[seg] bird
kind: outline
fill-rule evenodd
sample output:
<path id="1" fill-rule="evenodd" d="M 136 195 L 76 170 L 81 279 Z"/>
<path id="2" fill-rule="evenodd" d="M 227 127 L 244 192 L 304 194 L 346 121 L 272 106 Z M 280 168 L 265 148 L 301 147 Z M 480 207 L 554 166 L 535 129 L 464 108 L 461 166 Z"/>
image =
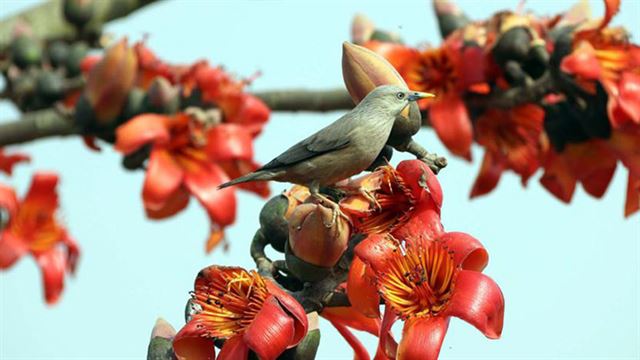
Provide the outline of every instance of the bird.
<path id="1" fill-rule="evenodd" d="M 243 183 L 255 181 L 269 181 L 288 182 L 306 186 L 315 200 L 333 210 L 332 225 L 335 221 L 339 214 L 349 220 L 340 210 L 339 205 L 320 193 L 320 187 L 330 186 L 365 170 L 373 163 L 386 144 L 397 116 L 409 104 L 420 99 L 434 97 L 434 94 L 412 91 L 396 85 L 383 85 L 375 88 L 354 108 L 334 122 L 294 145 L 260 168 L 255 171 L 219 185 L 219 189 Z"/>

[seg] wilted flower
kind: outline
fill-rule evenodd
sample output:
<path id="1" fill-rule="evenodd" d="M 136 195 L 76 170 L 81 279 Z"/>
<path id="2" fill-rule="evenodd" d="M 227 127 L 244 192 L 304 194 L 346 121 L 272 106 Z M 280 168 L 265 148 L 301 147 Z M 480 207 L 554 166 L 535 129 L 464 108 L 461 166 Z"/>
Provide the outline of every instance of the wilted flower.
<path id="1" fill-rule="evenodd" d="M 214 340 L 224 340 L 224 344 L 217 358 L 221 360 L 228 359 L 248 359 L 250 349 L 262 360 L 276 359 L 283 351 L 296 345 L 303 339 L 307 332 L 308 324 L 307 317 L 301 305 L 277 285 L 252 271 L 248 272 L 242 268 L 234 267 L 211 266 L 202 270 L 196 278 L 194 291 L 192 296 L 197 312 L 175 336 L 173 344 L 175 353 L 179 359 L 215 359 Z"/>
<path id="2" fill-rule="evenodd" d="M 28 253 L 32 255 L 41 268 L 46 302 L 51 305 L 57 302 L 63 289 L 65 272 L 74 273 L 79 255 L 79 248 L 55 216 L 58 206 L 58 197 L 56 191 L 58 176 L 51 173 L 36 173 L 33 178 L 30 188 L 22 201 L 18 201 L 15 192 L 10 188 L 0 184 L 0 269 L 6 269 L 13 265 L 19 258 Z"/>

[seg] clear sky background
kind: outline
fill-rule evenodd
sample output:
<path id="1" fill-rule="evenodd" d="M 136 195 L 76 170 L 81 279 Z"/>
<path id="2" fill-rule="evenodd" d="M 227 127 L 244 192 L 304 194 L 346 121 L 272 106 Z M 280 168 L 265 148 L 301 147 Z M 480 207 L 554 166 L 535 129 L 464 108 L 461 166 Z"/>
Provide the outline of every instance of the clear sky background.
<path id="1" fill-rule="evenodd" d="M 153 223 L 145 218 L 140 196 L 144 173 L 124 171 L 120 164 L 120 156 L 107 146 L 102 153 L 89 152 L 78 138 L 40 140 L 19 148 L 33 156 L 31 166 L 18 166 L 13 178 L 0 177 L 0 181 L 13 183 L 23 195 L 33 170 L 54 169 L 62 175 L 61 194 L 64 221 L 83 249 L 77 277 L 68 280 L 60 304 L 50 308 L 44 305 L 40 273 L 33 260 L 26 257 L 0 276 L 0 359 L 142 359 L 145 355 L 151 329 L 158 315 L 164 317 L 177 328 L 183 326 L 183 309 L 197 271 L 210 264 L 253 266 L 248 249 L 263 201 L 251 194 L 239 193 L 238 222 L 227 230 L 231 251 L 217 250 L 207 257 L 202 250 L 209 223 L 204 210 L 193 200 L 186 211 L 168 220 Z M 470 202 L 468 194 L 483 152 L 475 147 L 473 165 L 449 156 L 449 165 L 439 177 L 445 196 L 442 218 L 447 230 L 468 232 L 482 241 L 492 257 L 485 272 L 499 283 L 507 302 L 503 338 L 494 342 L 461 320 L 453 319 L 442 349 L 441 359 L 640 359 L 639 291 L 640 217 L 623 220 L 623 207 L 627 173 L 620 166 L 604 198 L 597 201 L 578 188 L 571 205 L 564 205 L 538 184 L 539 172 L 525 190 L 513 174 L 505 174 L 495 192 Z M 439 43 L 435 19 L 429 1 L 214 1 L 173 1 L 152 5 L 106 27 L 109 32 L 137 40 L 150 33 L 148 44 L 165 61 L 188 63 L 204 57 L 246 77 L 260 70 L 264 74 L 252 85 L 252 90 L 297 88 L 323 89 L 341 86 L 341 41 L 348 40 L 351 20 L 356 11 L 365 13 L 382 28 L 398 31 L 409 44 L 424 42 Z M 256 144 L 256 158 L 265 163 L 289 145 L 340 117 L 339 111 L 325 114 L 275 114 Z M 352 359 L 351 349 L 328 323 L 321 322 L 322 339 L 318 359 Z M 518 0 L 467 1 L 458 1 L 472 18 L 483 19 L 497 10 L 517 7 Z M 639 0 L 623 0 L 622 11 L 613 22 L 629 29 L 638 42 L 640 9 Z M 567 9 L 574 1 L 529 1 L 526 7 L 544 15 Z M 448 154 L 431 129 L 422 129 L 416 139 L 431 151 Z M 8 16 L 39 1 L 0 0 L 0 17 Z M 10 104 L 0 104 L 0 122 L 19 116 Z M 375 349 L 375 338 L 362 336 L 369 350 Z M 604 9 L 599 1 L 591 1 L 596 16 Z M 274 195 L 286 188 L 285 184 L 271 184 Z M 395 154 L 392 163 L 408 157 Z"/>

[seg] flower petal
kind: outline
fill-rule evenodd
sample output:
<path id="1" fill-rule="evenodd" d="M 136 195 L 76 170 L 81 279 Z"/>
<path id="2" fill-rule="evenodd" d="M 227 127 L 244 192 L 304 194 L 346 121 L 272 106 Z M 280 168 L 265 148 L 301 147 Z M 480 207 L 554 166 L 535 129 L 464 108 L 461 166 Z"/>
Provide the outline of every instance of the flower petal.
<path id="1" fill-rule="evenodd" d="M 436 316 L 431 318 L 412 318 L 407 320 L 404 325 L 402 338 L 398 347 L 398 360 L 437 360 L 445 336 L 449 325 L 449 317 Z"/>
<path id="2" fill-rule="evenodd" d="M 254 351 L 262 360 L 272 360 L 277 358 L 283 351 L 292 346 L 294 346 L 293 339 L 295 333 L 293 320 L 284 310 L 275 297 L 268 297 L 265 301 L 262 307 L 252 322 L 247 328 L 243 336 L 244 341 L 250 349 Z"/>
<path id="3" fill-rule="evenodd" d="M 9 231 L 0 232 L 0 269 L 6 269 L 13 265 L 18 259 L 28 251 L 28 246 L 22 239 L 14 237 Z"/>
<path id="4" fill-rule="evenodd" d="M 355 254 L 366 264 L 370 266 L 374 272 L 382 271 L 386 263 L 385 261 L 388 256 L 397 250 L 397 246 L 386 234 L 373 234 L 369 236 L 355 247 Z"/>
<path id="5" fill-rule="evenodd" d="M 369 360 L 370 358 L 369 354 L 364 346 L 352 332 L 344 325 L 340 323 L 329 320 L 330 322 L 342 336 L 352 348 L 354 351 L 354 360 Z"/>
<path id="6" fill-rule="evenodd" d="M 216 223 L 221 227 L 227 226 L 235 221 L 236 211 L 236 200 L 234 188 L 217 189 L 218 185 L 229 180 L 226 174 L 219 167 L 214 164 L 201 164 L 203 165 L 191 169 L 185 173 L 185 178 L 184 183 L 188 190 L 196 197 L 206 210 L 212 222 Z"/>
<path id="7" fill-rule="evenodd" d="M 204 337 L 206 331 L 204 326 L 201 326 L 199 321 L 196 319 L 192 319 L 177 333 L 173 341 L 173 350 L 179 360 L 195 360 L 206 359 L 211 360 L 215 359 L 215 348 L 212 339 Z"/>
<path id="8" fill-rule="evenodd" d="M 12 175 L 12 171 L 15 164 L 21 162 L 26 162 L 30 161 L 30 157 L 26 155 L 18 153 L 9 155 L 5 155 L 2 148 L 0 148 L 0 172 L 4 172 L 8 175 Z"/>
<path id="9" fill-rule="evenodd" d="M 251 160 L 253 156 L 253 149 L 252 138 L 246 127 L 235 124 L 220 124 L 207 131 L 207 144 L 205 149 L 207 153 L 213 161 L 223 161 L 243 159 L 244 160 Z"/>
<path id="10" fill-rule="evenodd" d="M 173 216 L 174 215 L 181 211 L 187 206 L 190 199 L 190 195 L 188 191 L 183 187 L 181 187 L 171 195 L 165 202 L 163 206 L 156 209 L 152 209 L 145 207 L 145 211 L 148 218 L 153 219 L 161 219 Z"/>
<path id="11" fill-rule="evenodd" d="M 40 267 L 42 272 L 45 297 L 46 302 L 51 305 L 58 301 L 64 286 L 64 276 L 66 265 L 66 256 L 59 248 L 53 248 L 48 251 L 43 252 L 36 255 L 36 260 Z"/>
<path id="12" fill-rule="evenodd" d="M 420 201 L 425 190 L 433 200 L 438 208 L 442 207 L 443 197 L 442 189 L 437 177 L 423 161 L 417 160 L 406 160 L 399 163 L 396 169 L 403 179 L 411 189 L 414 197 Z"/>
<path id="13" fill-rule="evenodd" d="M 48 172 L 38 172 L 32 177 L 32 181 L 29 189 L 23 200 L 22 206 L 29 204 L 36 207 L 41 211 L 50 213 L 55 211 L 58 205 L 58 196 L 56 190 L 59 178 L 57 174 Z"/>
<path id="14" fill-rule="evenodd" d="M 496 160 L 490 151 L 485 151 L 482 164 L 478 175 L 473 185 L 470 195 L 471 198 L 487 194 L 493 190 L 497 185 L 504 170 L 504 162 Z"/>
<path id="15" fill-rule="evenodd" d="M 116 129 L 116 138 L 115 149 L 124 154 L 129 154 L 137 150 L 148 143 L 161 144 L 165 144 L 170 140 L 170 136 L 168 128 L 170 118 L 164 115 L 154 114 L 149 113 L 137 116 L 128 121 Z"/>
<path id="16" fill-rule="evenodd" d="M 242 336 L 236 336 L 226 340 L 218 356 L 218 360 L 229 360 L 244 359 L 248 359 L 249 349 L 247 345 L 244 341 Z"/>
<path id="17" fill-rule="evenodd" d="M 438 239 L 448 250 L 453 251 L 453 258 L 456 264 L 461 266 L 462 269 L 480 272 L 485 268 L 488 263 L 489 257 L 488 253 L 481 243 L 477 239 L 470 235 L 462 232 L 449 232 L 444 234 Z"/>
<path id="18" fill-rule="evenodd" d="M 640 176 L 635 176 L 629 171 L 628 181 L 625 205 L 625 217 L 629 217 L 640 209 Z M 0 249 L 0 253 L 2 252 Z"/>
<path id="19" fill-rule="evenodd" d="M 570 74 L 575 75 L 587 80 L 596 80 L 600 77 L 602 70 L 596 56 L 595 50 L 591 44 L 586 41 L 582 41 L 573 51 L 573 52 L 562 59 L 560 67 L 562 71 Z"/>
<path id="20" fill-rule="evenodd" d="M 567 203 L 570 202 L 576 187 L 577 180 L 570 172 L 565 162 L 560 155 L 551 152 L 544 166 L 545 172 L 539 181 L 546 189 L 559 199 Z"/>
<path id="21" fill-rule="evenodd" d="M 271 294 L 275 297 L 286 312 L 293 317 L 295 332 L 291 345 L 298 344 L 306 335 L 309 327 L 307 314 L 305 312 L 301 304 L 277 285 L 268 279 L 264 279 L 270 294 Z"/>
<path id="22" fill-rule="evenodd" d="M 254 137 L 258 135 L 262 130 L 263 127 L 268 120 L 270 115 L 270 110 L 262 100 L 252 95 L 246 94 L 242 94 L 240 106 L 237 111 L 229 115 L 229 117 L 225 120 L 229 123 L 240 124 Z"/>
<path id="23" fill-rule="evenodd" d="M 439 138 L 451 152 L 470 161 L 471 159 L 471 146 L 473 139 L 473 131 L 467 110 L 464 103 L 458 95 L 454 94 L 437 94 L 441 96 L 436 98 L 430 106 L 429 111 L 429 119 Z"/>
<path id="24" fill-rule="evenodd" d="M 67 271 L 72 274 L 74 274 L 76 270 L 77 264 L 80 254 L 80 250 L 78 245 L 76 241 L 70 236 L 66 230 L 63 230 L 62 241 L 66 247 L 66 259 Z"/>
<path id="25" fill-rule="evenodd" d="M 0 183 L 0 207 L 6 209 L 8 212 L 10 217 L 14 217 L 13 216 L 17 210 L 18 204 L 17 197 L 14 190 L 10 187 Z"/>
<path id="26" fill-rule="evenodd" d="M 615 101 L 609 100 L 609 117 L 614 127 L 621 127 L 628 119 L 637 124 L 640 124 L 640 75 L 629 72 L 626 72 L 621 75 L 620 83 L 618 87 L 619 95 Z M 613 110 L 610 106 L 615 105 Z M 620 111 L 611 111 L 617 109 Z M 614 116 L 619 114 L 622 116 Z"/>
<path id="27" fill-rule="evenodd" d="M 380 298 L 377 289 L 375 279 L 375 275 L 369 266 L 368 266 L 358 257 L 354 257 L 350 267 L 347 282 L 347 295 L 353 309 L 369 318 L 380 318 L 380 312 L 379 307 L 380 305 Z"/>
<path id="28" fill-rule="evenodd" d="M 403 225 L 391 232 L 393 236 L 398 239 L 404 239 L 417 236 L 419 235 L 428 239 L 434 240 L 440 236 L 444 230 L 440 220 L 440 210 L 431 199 L 426 199 L 428 200 L 418 203 L 412 214 L 410 219 Z"/>
<path id="29" fill-rule="evenodd" d="M 398 317 L 393 311 L 390 306 L 386 305 L 382 321 L 379 336 L 379 341 L 375 359 L 396 359 L 397 349 L 398 351 L 398 345 L 395 341 L 391 332 L 392 327 Z"/>
<path id="30" fill-rule="evenodd" d="M 322 311 L 321 316 L 333 323 L 340 323 L 356 330 L 364 331 L 376 336 L 379 334 L 380 328 L 380 321 L 379 317 L 375 318 L 367 317 L 359 311 L 354 309 L 353 305 L 350 307 L 325 307 Z"/>
<path id="31" fill-rule="evenodd" d="M 499 287 L 492 279 L 481 273 L 475 271 L 461 270 L 456 280 L 454 291 L 449 304 L 442 314 L 444 316 L 454 316 L 466 321 L 474 326 L 489 338 L 496 339 L 500 337 L 502 331 L 504 314 L 504 297 Z"/>
<path id="32" fill-rule="evenodd" d="M 153 210 L 164 208 L 168 200 L 178 189 L 182 184 L 184 173 L 182 169 L 167 150 L 156 146 L 151 152 L 142 193 L 145 208 Z"/>

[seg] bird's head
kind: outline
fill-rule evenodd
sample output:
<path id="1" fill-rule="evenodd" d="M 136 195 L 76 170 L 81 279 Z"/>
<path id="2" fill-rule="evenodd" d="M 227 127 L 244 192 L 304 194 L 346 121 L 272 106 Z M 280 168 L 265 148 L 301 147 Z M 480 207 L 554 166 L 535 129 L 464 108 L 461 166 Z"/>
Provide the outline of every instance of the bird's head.
<path id="1" fill-rule="evenodd" d="M 428 93 L 412 91 L 402 87 L 394 85 L 383 85 L 377 87 L 368 94 L 359 105 L 376 108 L 377 111 L 384 110 L 395 116 L 399 113 L 411 102 L 421 99 L 435 97 L 435 95 Z"/>

